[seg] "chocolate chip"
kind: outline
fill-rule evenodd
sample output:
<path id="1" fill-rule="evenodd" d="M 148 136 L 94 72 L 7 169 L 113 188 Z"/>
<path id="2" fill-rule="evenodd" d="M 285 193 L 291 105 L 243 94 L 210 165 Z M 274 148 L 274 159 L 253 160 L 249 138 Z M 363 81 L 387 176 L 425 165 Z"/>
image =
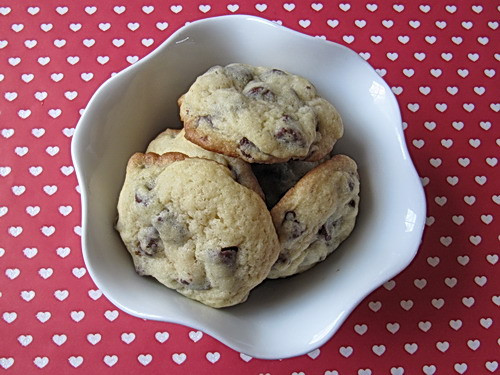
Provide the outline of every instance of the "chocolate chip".
<path id="1" fill-rule="evenodd" d="M 332 239 L 331 235 L 328 231 L 328 230 L 325 223 L 320 229 L 319 228 L 318 235 L 325 237 L 325 241 L 330 241 Z"/>
<path id="2" fill-rule="evenodd" d="M 271 69 L 270 72 L 274 74 L 281 75 L 287 75 L 287 73 L 281 70 L 277 69 Z"/>
<path id="3" fill-rule="evenodd" d="M 249 90 L 245 92 L 245 95 L 249 97 L 254 99 L 258 99 L 268 101 L 274 101 L 276 97 L 276 95 L 270 90 L 264 87 L 260 86 L 256 86 L 254 87 L 253 87 Z"/>
<path id="4" fill-rule="evenodd" d="M 154 227 L 140 228 L 138 235 L 139 245 L 139 251 L 143 254 L 149 256 L 154 256 L 159 252 L 163 250 L 163 242 L 162 242 L 158 232 Z"/>
<path id="5" fill-rule="evenodd" d="M 154 227 L 161 235 L 165 242 L 173 244 L 177 246 L 183 245 L 187 241 L 189 237 L 189 231 L 186 222 L 179 215 L 172 211 L 168 208 L 166 208 L 153 218 L 152 223 Z"/>
<path id="6" fill-rule="evenodd" d="M 283 114 L 282 119 L 284 126 L 278 129 L 278 130 L 275 134 L 276 138 L 280 141 L 288 143 L 297 143 L 301 147 L 305 146 L 305 140 L 303 135 L 299 128 L 299 125 L 296 119 L 291 116 L 287 114 Z"/>
<path id="7" fill-rule="evenodd" d="M 193 290 L 206 290 L 211 289 L 211 285 L 210 284 L 207 280 L 203 280 L 199 282 L 194 281 L 196 280 L 191 279 L 187 280 L 182 278 L 177 278 L 177 282 Z"/>
<path id="8" fill-rule="evenodd" d="M 214 126 L 212 116 L 208 115 L 203 115 L 205 116 L 200 116 L 196 121 L 196 127 L 203 126 L 207 126 L 213 128 L 214 128 Z"/>
<path id="9" fill-rule="evenodd" d="M 304 137 L 303 136 L 301 132 L 296 129 L 289 127 L 281 127 L 275 134 L 276 138 L 281 141 L 288 143 L 297 143 L 301 146 L 305 145 Z"/>
<path id="10" fill-rule="evenodd" d="M 229 246 L 231 247 L 226 247 L 221 249 L 219 253 L 219 258 L 222 263 L 228 266 L 234 266 L 236 262 L 237 253 L 239 249 L 237 246 Z"/>
<path id="11" fill-rule="evenodd" d="M 293 227 L 291 234 L 292 239 L 295 239 L 300 237 L 305 231 L 305 230 L 301 224 L 297 221 L 295 221 Z"/>
<path id="12" fill-rule="evenodd" d="M 143 203 L 143 198 L 138 195 L 138 193 L 136 193 L 135 196 L 135 202 L 138 203 Z"/>
<path id="13" fill-rule="evenodd" d="M 252 156 L 244 151 L 240 148 L 240 151 L 243 156 L 247 158 L 252 159 Z"/>
<path id="14" fill-rule="evenodd" d="M 144 206 L 148 206 L 149 204 L 149 192 L 151 189 L 146 185 L 141 185 L 136 189 L 134 198 L 136 203 Z"/>
<path id="15" fill-rule="evenodd" d="M 317 233 L 318 237 L 321 237 L 318 239 L 324 239 L 324 241 L 328 242 L 332 241 L 335 237 L 337 233 L 337 227 L 342 225 L 343 221 L 344 220 L 342 216 L 341 217 L 337 217 L 333 215 L 326 220 L 326 221 L 323 226 L 321 226 Z"/>
<path id="16" fill-rule="evenodd" d="M 135 270 L 137 274 L 142 276 L 146 275 L 145 269 L 141 266 L 137 265 L 135 265 Z"/>
<path id="17" fill-rule="evenodd" d="M 294 220 L 296 217 L 296 213 L 293 211 L 287 211 L 285 214 L 285 220 Z"/>
<path id="18" fill-rule="evenodd" d="M 250 153 L 251 151 L 257 149 L 257 147 L 250 141 L 245 137 L 244 137 L 240 139 L 239 144 L 239 149 L 242 155 L 248 158 L 252 159 L 252 157 Z"/>
<path id="19" fill-rule="evenodd" d="M 158 249 L 158 238 L 151 238 L 147 244 L 146 247 L 152 251 L 154 254 Z"/>
<path id="20" fill-rule="evenodd" d="M 285 213 L 285 217 L 283 223 L 281 224 L 285 227 L 285 231 L 289 232 L 290 234 L 291 239 L 295 239 L 301 236 L 305 231 L 305 225 L 301 223 L 300 222 L 300 221 L 296 219 L 296 213 L 293 211 L 289 211 Z"/>

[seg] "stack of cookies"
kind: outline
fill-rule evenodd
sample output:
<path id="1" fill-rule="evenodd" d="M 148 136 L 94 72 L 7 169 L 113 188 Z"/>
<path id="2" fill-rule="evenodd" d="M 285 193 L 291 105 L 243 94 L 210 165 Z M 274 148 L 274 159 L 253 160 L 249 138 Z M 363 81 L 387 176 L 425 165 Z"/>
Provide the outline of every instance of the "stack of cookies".
<path id="1" fill-rule="evenodd" d="M 333 144 L 344 134 L 342 120 L 332 104 L 320 97 L 311 83 L 302 77 L 279 70 L 242 64 L 231 64 L 224 67 L 216 65 L 197 78 L 186 94 L 179 99 L 180 115 L 184 129 L 166 129 L 150 143 L 145 153 L 135 153 L 129 161 L 124 184 L 119 198 L 117 230 L 131 255 L 138 273 L 154 277 L 160 282 L 188 297 L 213 307 L 225 307 L 244 302 L 252 289 L 265 279 L 286 277 L 305 271 L 326 258 L 353 231 L 359 203 L 359 180 L 356 163 L 346 155 L 332 155 Z"/>

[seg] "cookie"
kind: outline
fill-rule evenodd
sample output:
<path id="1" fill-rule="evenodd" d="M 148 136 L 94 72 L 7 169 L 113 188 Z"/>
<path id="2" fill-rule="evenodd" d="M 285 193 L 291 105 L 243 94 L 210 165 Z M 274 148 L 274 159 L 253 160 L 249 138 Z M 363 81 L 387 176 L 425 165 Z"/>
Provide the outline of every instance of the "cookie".
<path id="1" fill-rule="evenodd" d="M 285 277 L 305 271 L 324 259 L 338 247 L 349 235 L 353 229 L 358 211 L 360 186 L 356 163 L 349 157 L 342 155 L 336 155 L 311 170 L 290 189 L 270 211 L 280 240 L 281 250 L 277 261 L 273 266 L 268 277 L 273 278 Z"/>
<path id="2" fill-rule="evenodd" d="M 131 255 L 138 274 L 153 276 L 161 283 L 192 299 L 217 308 L 244 302 L 253 288 L 266 278 L 279 253 L 279 244 L 270 214 L 261 198 L 253 191 L 236 182 L 228 168 L 212 160 L 192 158 L 180 153 L 167 153 L 160 155 L 153 153 L 136 154 L 129 160 L 125 181 L 119 197 L 117 230 Z"/>
<path id="3" fill-rule="evenodd" d="M 343 124 L 340 116 L 332 104 L 319 96 L 313 84 L 304 78 L 281 70 L 240 64 L 231 64 L 224 67 L 220 66 L 213 67 L 196 79 L 186 94 L 179 99 L 180 116 L 185 128 L 185 137 L 191 141 L 208 150 L 239 158 L 251 163 L 270 163 L 283 162 L 293 159 L 312 161 L 320 160 L 330 152 L 337 139 L 343 135 Z"/>
<path id="4" fill-rule="evenodd" d="M 179 152 L 189 156 L 203 158 L 213 160 L 229 168 L 233 175 L 233 178 L 238 182 L 254 191 L 264 198 L 263 192 L 249 164 L 240 159 L 234 158 L 206 150 L 187 140 L 184 136 L 184 129 L 167 129 L 158 135 L 149 145 L 146 152 L 151 152 L 159 154 L 170 152 Z"/>

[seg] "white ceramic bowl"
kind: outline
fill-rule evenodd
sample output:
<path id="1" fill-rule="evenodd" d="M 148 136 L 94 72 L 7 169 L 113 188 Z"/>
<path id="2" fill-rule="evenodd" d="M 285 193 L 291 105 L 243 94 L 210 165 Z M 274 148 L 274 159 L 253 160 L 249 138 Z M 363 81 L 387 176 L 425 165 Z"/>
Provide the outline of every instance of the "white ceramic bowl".
<path id="1" fill-rule="evenodd" d="M 304 35 L 259 18 L 248 16 L 224 16 L 191 23 L 176 32 L 154 52 L 105 82 L 93 96 L 77 126 L 72 143 L 73 160 L 81 188 L 82 206 L 82 249 L 88 271 L 96 284 L 110 301 L 126 312 L 138 317 L 182 324 L 206 332 L 234 349 L 253 357 L 272 359 L 290 357 L 310 352 L 330 339 L 349 314 L 365 296 L 404 269 L 414 257 L 421 240 L 425 217 L 425 201 L 422 187 L 406 148 L 398 105 L 389 87 L 369 65 L 353 51 L 340 45 Z M 361 197 L 360 212 L 354 232 L 333 255 L 310 271 L 288 279 L 266 281 L 255 289 L 246 303 L 219 311 L 190 300 L 150 279 L 136 275 L 131 259 L 113 226 L 116 215 L 116 206 L 128 158 L 135 152 L 144 150 L 151 139 L 166 127 L 180 127 L 176 98 L 186 91 L 197 76 L 212 66 L 233 62 L 274 67 L 305 76 L 314 83 L 320 93 L 337 107 L 345 122 L 345 134 L 335 147 L 336 152 L 348 154 L 358 162 L 361 180 Z"/>

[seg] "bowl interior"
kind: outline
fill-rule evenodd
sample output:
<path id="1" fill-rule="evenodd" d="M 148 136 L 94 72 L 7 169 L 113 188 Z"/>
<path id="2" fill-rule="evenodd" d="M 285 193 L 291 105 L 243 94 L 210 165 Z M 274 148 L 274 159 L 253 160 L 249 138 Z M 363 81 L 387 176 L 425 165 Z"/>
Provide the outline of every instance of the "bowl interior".
<path id="1" fill-rule="evenodd" d="M 405 146 L 397 103 L 389 88 L 370 66 L 355 53 L 344 47 L 300 34 L 255 17 L 227 16 L 195 22 L 178 31 L 153 53 L 108 81 L 95 93 L 79 123 L 73 141 L 73 156 L 82 192 L 83 218 L 82 247 L 87 267 L 96 284 L 111 301 L 123 310 L 139 317 L 179 323 L 202 330 L 241 352 L 260 358 L 282 358 L 310 352 L 330 338 L 351 311 L 367 294 L 405 268 L 415 254 L 422 234 L 425 210 L 422 188 Z M 361 181 L 360 213 L 354 232 L 331 257 L 308 272 L 285 280 L 270 280 L 257 287 L 244 304 L 221 310 L 212 309 L 186 298 L 148 278 L 138 276 L 126 250 L 113 226 L 116 215 L 116 205 L 128 158 L 135 152 L 143 152 L 150 140 L 166 127 L 180 127 L 177 100 L 189 87 L 196 77 L 214 65 L 224 65 L 233 62 L 275 67 L 305 76 L 314 83 L 320 94 L 335 105 L 344 119 L 345 134 L 335 147 L 336 152 L 348 154 L 358 162 Z"/>

